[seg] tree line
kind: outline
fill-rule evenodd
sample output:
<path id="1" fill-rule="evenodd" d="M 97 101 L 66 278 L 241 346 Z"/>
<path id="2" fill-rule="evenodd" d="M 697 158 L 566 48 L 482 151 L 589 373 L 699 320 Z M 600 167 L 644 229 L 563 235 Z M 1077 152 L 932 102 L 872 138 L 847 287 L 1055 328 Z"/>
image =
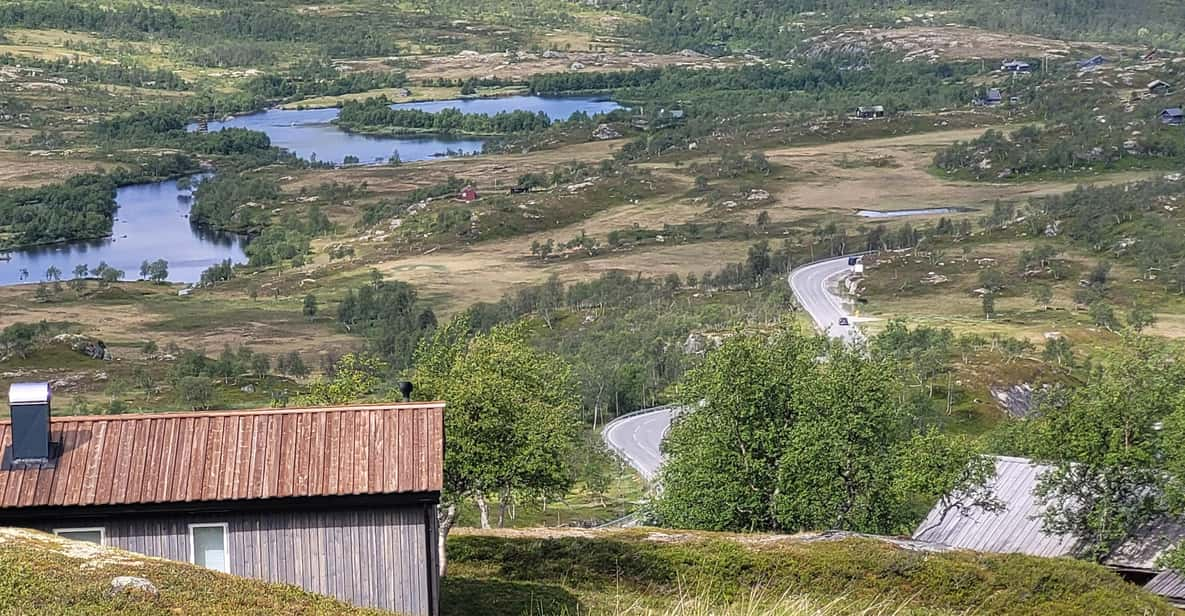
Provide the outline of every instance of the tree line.
<path id="1" fill-rule="evenodd" d="M 377 97 L 359 101 L 347 101 L 342 105 L 340 114 L 335 121 L 338 125 L 348 130 L 358 132 L 371 132 L 393 129 L 421 131 L 447 134 L 456 133 L 488 135 L 532 132 L 547 128 L 552 122 L 545 112 L 534 113 L 522 110 L 502 111 L 495 114 L 464 113 L 454 107 L 435 112 L 428 112 L 416 109 L 393 109 L 387 97 Z"/>

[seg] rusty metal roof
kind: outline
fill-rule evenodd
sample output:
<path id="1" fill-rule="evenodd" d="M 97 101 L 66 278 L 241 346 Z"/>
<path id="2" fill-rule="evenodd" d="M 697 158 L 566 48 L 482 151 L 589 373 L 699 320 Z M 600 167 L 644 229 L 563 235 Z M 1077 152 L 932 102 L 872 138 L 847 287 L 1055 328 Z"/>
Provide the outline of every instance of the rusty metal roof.
<path id="1" fill-rule="evenodd" d="M 119 505 L 430 492 L 441 491 L 443 476 L 443 403 L 408 403 L 322 408 L 85 417 L 55 417 L 51 423 L 51 440 L 62 444 L 62 453 L 53 466 L 0 470 L 0 510 L 25 507 Z M 0 447 L 11 444 L 11 422 L 0 420 Z"/>

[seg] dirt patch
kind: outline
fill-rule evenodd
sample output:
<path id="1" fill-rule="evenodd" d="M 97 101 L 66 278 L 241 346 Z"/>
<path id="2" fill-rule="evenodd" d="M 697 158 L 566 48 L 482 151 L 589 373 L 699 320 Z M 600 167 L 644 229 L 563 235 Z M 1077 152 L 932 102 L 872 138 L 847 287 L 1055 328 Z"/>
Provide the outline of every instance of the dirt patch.
<path id="1" fill-rule="evenodd" d="M 833 29 L 808 40 L 814 53 L 838 51 L 884 51 L 906 54 L 907 59 L 939 60 L 1006 59 L 1021 57 L 1068 57 L 1073 53 L 1100 52 L 1116 52 L 1133 49 L 1123 46 L 1099 43 L 1065 41 L 1035 36 L 986 31 L 978 28 L 954 25 L 936 26 L 907 26 L 896 28 Z"/>
<path id="2" fill-rule="evenodd" d="M 108 167 L 94 161 L 66 158 L 59 153 L 49 152 L 22 152 L 0 151 L 0 188 L 32 187 L 59 182 L 70 176 L 94 171 L 98 167 Z M 15 137 L 20 134 L 9 130 L 2 130 L 0 134 L 0 142 L 7 136 Z"/>
<path id="3" fill-rule="evenodd" d="M 928 172 L 935 151 L 955 141 L 972 139 L 982 134 L 985 127 L 872 140 L 838 143 L 812 147 L 793 147 L 770 150 L 765 153 L 771 162 L 794 168 L 798 174 L 795 182 L 779 187 L 769 187 L 773 201 L 766 207 L 774 221 L 796 220 L 805 216 L 825 214 L 864 224 L 871 221 L 856 218 L 855 212 L 861 208 L 883 211 L 949 207 L 965 207 L 973 210 L 987 206 L 997 200 L 1012 201 L 1065 192 L 1082 183 L 1119 183 L 1148 177 L 1152 172 L 1121 173 L 1056 182 L 1008 183 L 960 182 L 946 180 Z M 844 159 L 891 156 L 895 163 L 894 167 L 853 167 L 844 164 Z"/>
<path id="4" fill-rule="evenodd" d="M 701 68 L 734 66 L 746 61 L 736 57 L 710 58 L 696 54 L 655 54 L 636 52 L 548 51 L 540 54 L 523 52 L 491 53 L 464 52 L 448 56 L 426 56 L 415 58 L 420 66 L 408 70 L 408 76 L 414 80 L 485 78 L 490 77 L 514 80 L 524 80 L 536 74 L 581 70 L 604 72 L 675 66 Z"/>

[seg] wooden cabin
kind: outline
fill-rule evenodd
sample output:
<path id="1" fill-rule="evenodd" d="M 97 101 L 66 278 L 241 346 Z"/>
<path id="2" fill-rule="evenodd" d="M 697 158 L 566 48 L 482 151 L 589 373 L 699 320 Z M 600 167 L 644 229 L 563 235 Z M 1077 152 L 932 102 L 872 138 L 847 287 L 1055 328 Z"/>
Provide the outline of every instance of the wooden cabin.
<path id="1" fill-rule="evenodd" d="M 0 422 L 0 524 L 32 528 L 152 556 L 191 563 L 235 575 L 291 584 L 360 606 L 431 616 L 438 613 L 439 579 L 437 511 L 443 479 L 443 403 L 419 403 L 269 410 L 52 418 L 48 384 L 22 384 L 10 388 L 11 420 Z"/>

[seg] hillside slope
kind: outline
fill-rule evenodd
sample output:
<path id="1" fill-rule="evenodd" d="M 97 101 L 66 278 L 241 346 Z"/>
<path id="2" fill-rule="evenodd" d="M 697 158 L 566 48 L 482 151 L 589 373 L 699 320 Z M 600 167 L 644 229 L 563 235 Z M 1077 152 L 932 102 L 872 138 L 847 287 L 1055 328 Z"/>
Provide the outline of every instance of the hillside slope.
<path id="1" fill-rule="evenodd" d="M 649 530 L 600 531 L 550 530 L 524 531 L 456 531 L 449 544 L 450 570 L 443 587 L 442 614 L 707 614 L 784 615 L 788 616 L 922 614 L 1084 615 L 1173 614 L 1180 613 L 1161 600 L 1100 566 L 1075 560 L 946 551 L 904 540 L 889 540 L 838 533 L 788 536 L 720 534 Z"/>
<path id="2" fill-rule="evenodd" d="M 115 615 L 126 616 L 169 614 L 204 615 L 328 615 L 332 614 L 367 615 L 389 614 L 384 612 L 354 608 L 333 599 L 305 592 L 295 587 L 245 579 L 186 564 L 145 557 L 120 550 L 65 540 L 53 535 L 13 528 L 0 528 L 0 615 L 27 615 L 50 616 L 67 614 L 93 616 Z M 120 575 L 146 578 L 157 588 L 157 595 L 135 590 L 112 592 L 112 580 Z"/>

